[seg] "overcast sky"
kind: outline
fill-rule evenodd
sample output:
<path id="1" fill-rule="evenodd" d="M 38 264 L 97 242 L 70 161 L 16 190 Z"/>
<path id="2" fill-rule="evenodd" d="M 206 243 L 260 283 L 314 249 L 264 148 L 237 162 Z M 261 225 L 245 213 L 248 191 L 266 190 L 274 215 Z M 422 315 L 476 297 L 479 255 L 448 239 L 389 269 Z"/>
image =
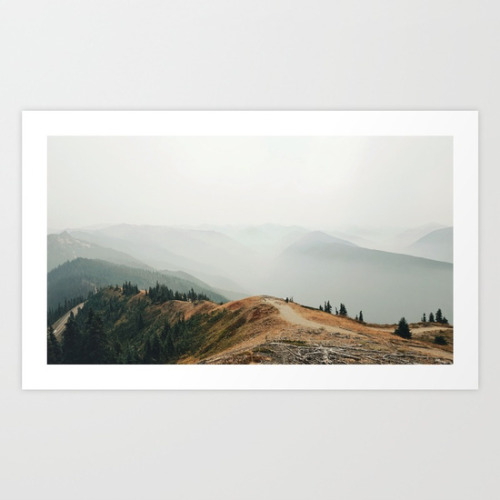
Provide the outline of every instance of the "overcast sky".
<path id="1" fill-rule="evenodd" d="M 165 225 L 232 224 L 237 225 L 275 223 L 325 229 L 349 225 L 372 227 L 386 226 L 413 227 L 432 222 L 452 226 L 452 138 L 442 137 L 130 137 L 50 137 L 48 144 L 48 228 L 63 229 L 105 223 L 119 223 Z"/>

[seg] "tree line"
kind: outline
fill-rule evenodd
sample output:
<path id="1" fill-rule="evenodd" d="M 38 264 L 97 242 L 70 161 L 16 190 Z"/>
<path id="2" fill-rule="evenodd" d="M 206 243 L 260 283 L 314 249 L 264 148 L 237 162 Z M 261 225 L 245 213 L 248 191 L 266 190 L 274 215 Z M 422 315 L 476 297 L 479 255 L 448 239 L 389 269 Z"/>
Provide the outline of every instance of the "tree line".
<path id="1" fill-rule="evenodd" d="M 412 335 L 410 328 L 405 318 L 403 316 L 399 322 L 397 327 L 393 333 L 405 339 L 411 339 Z M 425 312 L 422 317 L 422 322 L 427 323 L 435 323 L 448 324 L 448 320 L 444 316 L 441 310 L 442 309 L 438 309 L 435 316 L 432 312 L 429 315 L 429 320 L 427 321 Z M 435 338 L 435 343 L 443 345 L 447 343 L 445 338 L 441 335 L 437 335 Z"/>
<path id="2" fill-rule="evenodd" d="M 443 314 L 441 310 L 442 309 L 438 309 L 435 314 L 432 312 L 429 313 L 428 321 L 427 319 L 425 311 L 422 316 L 421 321 L 425 323 L 427 322 L 431 323 L 435 323 L 448 324 L 448 320 L 447 319 Z"/>
<path id="3" fill-rule="evenodd" d="M 192 287 L 187 293 L 185 293 L 174 291 L 165 285 L 161 285 L 157 282 L 155 287 L 151 287 L 146 291 L 146 295 L 151 299 L 153 303 L 160 303 L 171 300 L 189 301 L 193 302 L 196 301 L 205 300 L 209 301 L 210 300 L 208 296 L 202 293 L 196 293 Z"/>
<path id="4" fill-rule="evenodd" d="M 349 317 L 345 304 L 340 303 L 339 308 L 335 307 L 335 315 L 345 317 Z M 326 300 L 323 305 L 320 304 L 318 310 L 326 312 L 332 314 L 332 310 L 333 308 L 329 300 Z M 355 320 L 364 323 L 364 318 L 363 313 L 361 310 L 357 316 L 356 314 Z"/>

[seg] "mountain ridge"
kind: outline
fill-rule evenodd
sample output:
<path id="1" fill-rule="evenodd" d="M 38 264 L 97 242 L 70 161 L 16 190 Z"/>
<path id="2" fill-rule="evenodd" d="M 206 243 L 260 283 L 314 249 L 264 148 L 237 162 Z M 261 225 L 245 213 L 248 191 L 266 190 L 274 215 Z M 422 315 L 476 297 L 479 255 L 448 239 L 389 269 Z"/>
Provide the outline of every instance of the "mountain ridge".
<path id="1" fill-rule="evenodd" d="M 196 283 L 179 277 L 173 273 L 161 272 L 115 264 L 103 260 L 79 258 L 62 264 L 47 274 L 47 296 L 49 308 L 55 308 L 59 303 L 63 303 L 65 299 L 70 299 L 81 296 L 87 296 L 89 292 L 94 292 L 101 287 L 111 285 L 120 285 L 125 282 L 130 281 L 142 288 L 146 288 L 150 286 L 155 286 L 156 282 L 167 286 L 175 291 L 186 293 L 192 288 L 195 292 L 204 294 L 218 302 L 225 302 L 227 299 L 212 289 L 208 284 L 200 285 L 201 281 L 196 279 Z"/>
<path id="2" fill-rule="evenodd" d="M 98 315 L 100 319 L 94 327 L 100 331 L 100 353 L 95 354 L 101 363 L 178 364 L 451 364 L 453 357 L 453 326 L 424 323 L 411 324 L 412 340 L 403 339 L 393 333 L 396 325 L 373 325 L 310 308 L 271 296 L 255 296 L 219 305 L 205 300 L 170 300 L 159 303 L 142 291 L 131 295 L 122 290 L 110 286 L 89 298 L 76 318 L 76 326 L 82 334 L 82 346 L 85 346 L 85 332 Z M 439 334 L 445 342 L 438 345 L 434 339 Z M 92 362 L 92 359 L 83 359 L 72 362 Z"/>

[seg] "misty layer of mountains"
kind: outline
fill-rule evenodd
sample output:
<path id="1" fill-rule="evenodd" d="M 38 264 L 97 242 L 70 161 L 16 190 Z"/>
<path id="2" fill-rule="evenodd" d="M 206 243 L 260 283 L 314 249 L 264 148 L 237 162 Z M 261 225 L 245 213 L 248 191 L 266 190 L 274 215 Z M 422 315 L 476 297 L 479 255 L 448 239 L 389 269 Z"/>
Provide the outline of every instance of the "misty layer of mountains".
<path id="1" fill-rule="evenodd" d="M 48 284 L 49 304 L 55 307 L 59 301 L 82 295 L 107 284 L 114 285 L 130 280 L 142 288 L 155 285 L 156 281 L 183 292 L 191 289 L 209 296 L 217 302 L 264 294 L 282 297 L 293 297 L 296 302 L 314 307 L 328 300 L 334 305 L 342 302 L 353 317 L 362 309 L 366 322 L 394 323 L 404 316 L 410 321 L 418 321 L 423 313 L 442 309 L 449 320 L 453 322 L 453 228 L 432 225 L 405 231 L 370 231 L 354 228 L 331 231 L 312 231 L 296 226 L 265 225 L 248 227 L 206 226 L 199 228 L 188 228 L 119 224 L 99 228 L 73 229 L 48 236 Z"/>

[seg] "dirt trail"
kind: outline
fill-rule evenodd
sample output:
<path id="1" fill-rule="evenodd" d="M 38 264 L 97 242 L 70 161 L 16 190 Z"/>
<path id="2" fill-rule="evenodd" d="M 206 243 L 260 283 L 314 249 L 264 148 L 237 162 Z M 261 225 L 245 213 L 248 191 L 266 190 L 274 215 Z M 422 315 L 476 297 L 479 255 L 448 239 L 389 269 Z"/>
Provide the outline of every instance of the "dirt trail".
<path id="1" fill-rule="evenodd" d="M 413 334 L 431 332 L 436 332 L 445 331 L 450 328 L 446 325 L 447 326 L 440 326 L 416 327 L 410 329 Z"/>
<path id="2" fill-rule="evenodd" d="M 78 309 L 83 307 L 84 301 L 76 306 L 66 313 L 56 321 L 54 322 L 52 326 L 54 330 L 54 334 L 58 340 L 61 336 L 65 328 L 67 322 L 72 311 L 75 316 L 78 310 Z"/>
<path id="3" fill-rule="evenodd" d="M 352 331 L 347 329 L 336 326 L 332 326 L 306 319 L 292 308 L 291 306 L 276 299 L 266 297 L 263 301 L 278 309 L 282 318 L 289 323 L 312 329 L 321 329 L 328 332 L 347 333 L 353 333 Z"/>

